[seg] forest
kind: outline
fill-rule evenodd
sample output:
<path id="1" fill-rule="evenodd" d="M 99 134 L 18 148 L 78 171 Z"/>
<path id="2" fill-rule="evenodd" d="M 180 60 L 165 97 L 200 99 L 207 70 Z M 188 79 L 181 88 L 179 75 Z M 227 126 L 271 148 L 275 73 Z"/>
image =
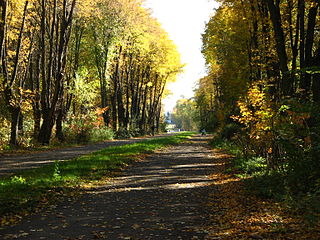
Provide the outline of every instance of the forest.
<path id="1" fill-rule="evenodd" d="M 194 99 L 189 99 L 190 112 L 201 127 L 215 133 L 215 142 L 222 140 L 232 144 L 232 148 L 237 155 L 237 159 L 234 164 L 246 174 L 252 177 L 257 185 L 256 189 L 261 196 L 277 198 L 284 200 L 319 213 L 320 181 L 320 34 L 319 1 L 315 0 L 219 0 L 220 6 L 207 24 L 202 38 L 203 44 L 202 52 L 207 64 L 208 74 L 198 81 Z M 178 105 L 176 111 L 180 110 Z"/>
<path id="2" fill-rule="evenodd" d="M 163 101 L 170 93 L 167 87 L 169 83 L 175 82 L 184 68 L 178 48 L 159 22 L 141 0 L 0 0 L 0 159 L 0 239 L 9 239 L 53 233 L 52 239 L 146 239 L 157 237 L 172 239 L 320 239 L 320 11 L 319 0 L 215 0 L 220 4 L 212 13 L 201 37 L 206 73 L 201 79 L 195 79 L 194 97 L 178 100 L 173 111 L 165 114 Z M 175 133 L 156 135 L 165 132 L 167 123 Z M 73 231 L 80 226 L 85 235 L 74 236 L 83 232 Z M 26 224 L 11 228 L 15 224 L 27 220 Z M 29 239 L 45 239 L 38 236 Z M 31 213 L 35 215 L 28 220 Z M 121 140 L 107 141 L 116 138 Z"/>
<path id="3" fill-rule="evenodd" d="M 121 137 L 141 136 L 150 133 L 152 129 L 163 130 L 164 122 L 162 99 L 168 94 L 166 84 L 174 81 L 183 68 L 177 48 L 163 28 L 139 0 L 109 0 L 87 1 L 65 0 L 1 0 L 0 43 L 0 150 L 21 147 L 31 147 L 59 142 L 83 143 Z M 256 175 L 262 182 L 263 194 L 270 196 L 279 195 L 289 197 L 308 194 L 308 198 L 318 199 L 320 190 L 320 162 L 318 157 L 320 153 L 320 31 L 319 4 L 317 0 L 252 0 L 248 1 L 234 0 L 219 0 L 220 6 L 207 24 L 202 39 L 203 43 L 202 52 L 206 61 L 208 75 L 198 81 L 194 98 L 179 100 L 171 116 L 179 129 L 190 130 L 205 129 L 215 134 L 215 138 L 226 140 L 233 143 L 241 160 L 238 165 L 248 173 Z M 271 189 L 275 181 L 279 189 Z"/>
<path id="4" fill-rule="evenodd" d="M 30 147 L 58 142 L 78 143 L 103 140 L 118 137 L 140 136 L 148 133 L 153 126 L 159 129 L 162 121 L 162 98 L 167 95 L 166 84 L 175 80 L 182 67 L 176 46 L 162 27 L 146 8 L 142 7 L 142 0 L 99 0 L 95 1 L 57 0 L 0 0 L 0 7 L 0 126 L 0 149 L 7 149 L 21 147 Z"/>

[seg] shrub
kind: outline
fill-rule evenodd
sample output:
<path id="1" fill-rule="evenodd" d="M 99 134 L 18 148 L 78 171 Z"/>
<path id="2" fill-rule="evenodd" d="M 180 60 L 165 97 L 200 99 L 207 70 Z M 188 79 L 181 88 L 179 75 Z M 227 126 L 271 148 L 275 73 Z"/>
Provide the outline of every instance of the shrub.
<path id="1" fill-rule="evenodd" d="M 109 127 L 103 126 L 99 128 L 94 128 L 91 130 L 90 137 L 90 141 L 95 142 L 107 140 L 110 140 L 114 138 L 114 132 Z"/>
<path id="2" fill-rule="evenodd" d="M 250 178 L 246 180 L 248 188 L 252 191 L 256 193 L 257 196 L 264 198 L 271 198 L 279 200 L 284 200 L 287 194 L 287 188 L 285 184 L 285 177 L 281 174 L 275 171 L 267 173 L 259 174 L 252 178 Z"/>
<path id="3" fill-rule="evenodd" d="M 117 132 L 116 131 L 115 138 L 119 139 L 126 138 L 130 138 L 132 137 L 131 132 L 126 129 L 122 128 L 120 128 Z"/>
<path id="4" fill-rule="evenodd" d="M 133 137 L 137 137 L 142 136 L 141 131 L 141 130 L 137 128 L 135 129 L 130 130 L 130 135 Z"/>
<path id="5" fill-rule="evenodd" d="M 64 129 L 64 133 L 68 142 L 75 143 L 82 143 L 89 142 L 91 130 L 95 127 L 91 119 L 88 115 L 81 115 L 79 116 L 72 116 L 72 120 L 71 124 L 68 124 Z"/>
<path id="6" fill-rule="evenodd" d="M 231 139 L 237 134 L 241 132 L 241 126 L 238 124 L 234 123 L 230 123 L 230 124 L 225 125 L 223 129 L 222 128 L 221 137 L 224 139 L 230 140 Z"/>
<path id="7" fill-rule="evenodd" d="M 71 115 L 68 120 L 64 127 L 64 135 L 66 136 L 66 140 L 71 143 L 84 143 L 92 141 L 94 142 L 112 139 L 114 134 L 111 129 L 105 126 L 102 115 L 106 109 L 101 109 L 99 108 L 94 111 L 90 111 L 85 114 L 75 115 Z"/>
<path id="8" fill-rule="evenodd" d="M 247 174 L 251 174 L 255 173 L 260 172 L 266 169 L 267 165 L 266 163 L 266 159 L 262 157 L 253 157 L 247 158 L 240 157 L 236 158 L 235 157 L 234 163 L 235 167 L 239 170 Z"/>

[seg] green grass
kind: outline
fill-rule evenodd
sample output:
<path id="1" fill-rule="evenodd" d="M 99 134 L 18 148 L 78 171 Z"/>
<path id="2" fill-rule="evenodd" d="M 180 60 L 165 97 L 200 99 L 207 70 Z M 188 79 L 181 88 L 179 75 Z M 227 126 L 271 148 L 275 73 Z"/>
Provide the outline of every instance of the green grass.
<path id="1" fill-rule="evenodd" d="M 0 157 L 1 155 L 14 154 L 26 154 L 30 153 L 47 151 L 57 149 L 61 149 L 70 147 L 74 147 L 84 145 L 84 144 L 71 143 L 65 142 L 61 143 L 61 142 L 55 140 L 49 145 L 42 145 L 38 144 L 36 145 L 32 145 L 28 147 L 19 146 L 15 147 L 8 145 L 4 146 L 2 150 L 0 145 Z"/>
<path id="2" fill-rule="evenodd" d="M 104 176 L 110 176 L 111 173 L 121 169 L 136 160 L 137 155 L 151 153 L 160 148 L 170 145 L 176 144 L 181 142 L 192 135 L 193 133 L 188 132 L 156 139 L 145 140 L 141 142 L 122 146 L 110 147 L 79 158 L 68 161 L 60 162 L 57 161 L 53 164 L 30 170 L 22 171 L 13 176 L 0 177 L 0 217 L 7 214 L 18 213 L 25 211 L 31 211 L 41 203 L 54 198 L 59 194 L 74 191 L 74 189 L 81 190 L 81 186 L 87 183 L 96 182 Z"/>
<path id="3" fill-rule="evenodd" d="M 237 176 L 245 178 L 255 176 L 265 172 L 267 168 L 266 162 L 266 158 L 258 157 L 253 155 L 249 156 L 244 156 L 242 149 L 236 144 L 234 142 L 218 138 L 213 140 L 210 143 L 212 147 L 219 149 L 223 149 L 234 156 L 231 161 L 232 169 L 229 169 L 230 172 L 237 172 Z"/>
<path id="4" fill-rule="evenodd" d="M 254 193 L 258 196 L 265 198 L 271 198 L 278 199 L 284 195 L 283 175 L 274 171 L 271 171 L 267 169 L 266 159 L 252 155 L 250 156 L 244 156 L 242 149 L 238 145 L 231 141 L 223 140 L 219 138 L 215 138 L 211 143 L 214 148 L 223 149 L 229 153 L 233 155 L 233 157 L 231 160 L 230 165 L 226 172 L 235 174 L 235 176 L 242 178 L 246 184 L 247 190 Z"/>

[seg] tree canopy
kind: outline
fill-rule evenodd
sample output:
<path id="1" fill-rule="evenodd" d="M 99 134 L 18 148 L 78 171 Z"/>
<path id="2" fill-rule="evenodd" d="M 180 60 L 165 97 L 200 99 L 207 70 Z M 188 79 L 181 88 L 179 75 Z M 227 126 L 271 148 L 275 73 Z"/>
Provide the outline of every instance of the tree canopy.
<path id="1" fill-rule="evenodd" d="M 48 144 L 54 136 L 61 142 L 70 137 L 77 141 L 89 137 L 88 131 L 111 128 L 118 136 L 126 136 L 143 134 L 149 131 L 151 126 L 159 126 L 161 117 L 162 101 L 167 83 L 175 80 L 182 67 L 178 50 L 161 26 L 142 5 L 141 0 L 108 0 L 88 1 L 66 0 L 43 0 L 39 1 L 25 0 L 1 0 L 0 5 L 1 12 L 0 31 L 0 44 L 1 108 L 1 142 L 5 145 L 7 136 L 10 135 L 10 144 L 15 146 L 20 145 L 29 145 L 33 142 Z"/>
<path id="2" fill-rule="evenodd" d="M 235 140 L 240 144 L 245 157 L 261 157 L 265 160 L 269 170 L 281 172 L 287 176 L 292 175 L 288 189 L 293 190 L 297 187 L 289 188 L 299 182 L 301 187 L 314 191 L 316 182 L 320 177 L 318 155 L 319 157 L 319 129 L 320 90 L 319 71 L 320 63 L 319 36 L 319 2 L 314 0 L 252 0 L 248 1 L 230 0 L 220 0 L 220 6 L 207 24 L 203 39 L 203 46 L 202 51 L 208 67 L 208 75 L 199 81 L 195 99 L 202 125 L 212 127 L 224 137 Z"/>

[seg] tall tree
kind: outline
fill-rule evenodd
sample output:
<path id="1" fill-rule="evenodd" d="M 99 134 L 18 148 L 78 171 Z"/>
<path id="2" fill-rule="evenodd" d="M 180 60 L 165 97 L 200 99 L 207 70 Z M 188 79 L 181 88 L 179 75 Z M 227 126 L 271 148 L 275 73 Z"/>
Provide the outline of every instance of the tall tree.
<path id="1" fill-rule="evenodd" d="M 38 140 L 40 143 L 47 144 L 49 143 L 51 137 L 57 111 L 57 107 L 63 93 L 67 54 L 73 20 L 73 14 L 76 2 L 76 0 L 72 0 L 70 4 L 68 0 L 63 0 L 62 5 L 58 4 L 57 0 L 54 0 L 51 5 L 46 0 L 42 0 L 41 5 L 41 26 L 42 66 L 42 87 L 41 99 L 43 123 L 40 129 Z M 49 40 L 49 44 L 46 41 L 46 37 L 48 33 L 47 29 L 50 29 L 48 38 Z M 47 8 L 52 8 L 53 12 L 51 16 L 49 13 Z M 47 57 L 46 47 L 49 46 L 49 56 Z M 52 24 L 50 27 L 50 20 Z M 56 62 L 53 61 L 55 57 Z M 47 20 L 49 18 L 49 23 Z"/>

